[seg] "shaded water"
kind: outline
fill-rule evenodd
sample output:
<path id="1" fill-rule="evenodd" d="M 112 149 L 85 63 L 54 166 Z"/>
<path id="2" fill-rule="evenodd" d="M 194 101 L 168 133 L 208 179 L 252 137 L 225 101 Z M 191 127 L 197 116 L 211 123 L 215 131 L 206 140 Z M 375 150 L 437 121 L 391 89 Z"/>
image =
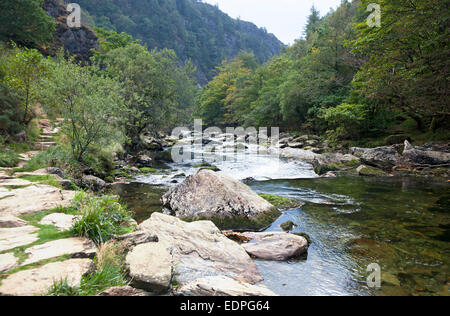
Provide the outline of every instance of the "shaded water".
<path id="1" fill-rule="evenodd" d="M 286 211 L 267 231 L 281 231 L 280 224 L 289 220 L 298 225 L 294 232 L 306 232 L 313 241 L 306 260 L 285 262 L 256 261 L 266 286 L 280 295 L 449 295 L 450 249 L 450 184 L 442 182 L 432 182 L 419 178 L 365 178 L 354 176 L 345 176 L 334 178 L 313 178 L 312 168 L 305 163 L 281 160 L 280 169 L 275 170 L 272 163 L 262 160 L 249 160 L 244 164 L 223 162 L 220 166 L 222 172 L 239 179 L 250 177 L 272 180 L 255 182 L 251 186 L 256 192 L 275 194 L 306 202 L 302 208 Z M 140 183 L 116 186 L 116 191 L 135 213 L 138 221 L 146 220 L 152 212 L 161 210 L 159 199 L 167 188 L 149 185 L 148 183 L 169 184 L 176 174 L 182 172 L 188 175 L 199 169 L 192 166 L 198 161 L 190 164 L 173 164 L 171 173 L 163 175 L 153 175 L 137 179 Z M 370 263 L 377 263 L 382 267 L 382 289 L 375 290 L 368 287 L 366 280 L 370 272 L 365 271 Z M 279 177 L 283 180 L 273 180 Z M 294 178 L 307 178 L 299 180 Z"/>

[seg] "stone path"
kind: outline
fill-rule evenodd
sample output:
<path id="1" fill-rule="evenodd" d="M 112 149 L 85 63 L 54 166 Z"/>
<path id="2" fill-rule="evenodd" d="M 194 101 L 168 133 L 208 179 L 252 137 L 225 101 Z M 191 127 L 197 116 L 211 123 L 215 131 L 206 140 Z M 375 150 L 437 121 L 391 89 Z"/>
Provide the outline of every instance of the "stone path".
<path id="1" fill-rule="evenodd" d="M 26 296 L 41 295 L 46 294 L 54 283 L 63 280 L 67 280 L 68 285 L 74 287 L 79 285 L 82 277 L 83 276 L 95 270 L 95 265 L 93 261 L 89 259 L 72 259 L 61 262 L 50 263 L 40 267 L 33 269 L 21 271 L 11 275 L 2 281 L 2 285 L 0 287 L 0 294 L 5 295 Z"/>

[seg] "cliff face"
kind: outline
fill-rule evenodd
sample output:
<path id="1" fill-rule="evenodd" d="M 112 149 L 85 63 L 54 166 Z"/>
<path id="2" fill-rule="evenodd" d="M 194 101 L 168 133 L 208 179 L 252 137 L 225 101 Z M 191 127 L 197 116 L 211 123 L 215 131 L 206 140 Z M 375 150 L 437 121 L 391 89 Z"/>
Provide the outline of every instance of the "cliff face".
<path id="1" fill-rule="evenodd" d="M 76 59 L 83 62 L 87 62 L 92 55 L 91 50 L 98 46 L 98 39 L 96 34 L 89 26 L 82 24 L 81 28 L 69 28 L 67 24 L 67 18 L 69 14 L 66 10 L 66 6 L 59 0 L 44 0 L 43 7 L 47 14 L 55 19 L 57 23 L 57 27 L 54 38 L 54 42 L 49 46 L 43 49 L 43 53 L 51 56 L 56 54 L 61 47 L 64 47 L 65 51 L 70 55 L 75 56 Z"/>

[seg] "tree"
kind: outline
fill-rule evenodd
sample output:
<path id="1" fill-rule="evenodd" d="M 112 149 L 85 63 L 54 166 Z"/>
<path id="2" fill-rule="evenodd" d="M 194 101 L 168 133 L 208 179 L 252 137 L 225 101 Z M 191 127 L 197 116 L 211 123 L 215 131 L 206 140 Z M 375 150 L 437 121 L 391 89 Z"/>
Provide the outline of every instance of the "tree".
<path id="1" fill-rule="evenodd" d="M 308 17 L 307 24 L 304 31 L 307 40 L 310 40 L 312 35 L 316 32 L 321 21 L 320 12 L 316 9 L 317 8 L 313 5 L 310 11 L 310 15 Z"/>
<path id="2" fill-rule="evenodd" d="M 126 104 L 126 108 L 123 115 L 124 119 L 123 126 L 128 139 L 127 149 L 133 151 L 139 149 L 141 144 L 140 135 L 145 131 L 155 134 L 162 130 L 167 132 L 174 127 L 184 110 L 192 105 L 195 92 L 193 81 L 186 72 L 187 68 L 191 68 L 190 72 L 196 71 L 190 64 L 185 68 L 181 67 L 174 52 L 166 49 L 160 51 L 154 50 L 149 52 L 147 48 L 136 43 L 112 50 L 106 54 L 105 63 L 108 75 L 122 83 L 124 88 L 122 94 Z"/>
<path id="3" fill-rule="evenodd" d="M 57 61 L 52 64 L 50 75 L 42 84 L 42 97 L 47 107 L 57 108 L 65 120 L 63 125 L 62 132 L 69 140 L 71 147 L 73 159 L 79 162 L 83 162 L 86 152 L 95 145 L 108 145 L 113 141 L 117 141 L 118 137 L 117 131 L 118 123 L 122 118 L 118 115 L 123 112 L 123 101 L 120 96 L 120 84 L 112 79 L 93 74 L 89 69 L 78 66 L 72 59 L 66 60 L 59 54 Z"/>
<path id="4" fill-rule="evenodd" d="M 21 122 L 26 125 L 31 121 L 33 117 L 30 111 L 33 104 L 37 100 L 41 77 L 44 76 L 47 70 L 47 62 L 37 50 L 28 48 L 20 49 L 16 48 L 13 54 L 8 58 L 3 66 L 3 71 L 5 74 L 4 82 L 10 87 L 23 97 L 22 107 L 23 107 Z"/>
<path id="5" fill-rule="evenodd" d="M 357 27 L 357 38 L 352 44 L 355 53 L 368 61 L 356 77 L 354 85 L 360 94 L 382 106 L 406 113 L 417 122 L 418 128 L 423 129 L 425 124 L 430 124 L 434 129 L 438 123 L 446 123 L 450 114 L 448 103 L 449 98 L 448 77 L 450 63 L 448 1 L 427 0 L 404 1 L 400 0 L 379 0 L 382 12 L 381 28 L 370 28 L 365 20 L 367 13 L 360 13 L 361 19 Z M 371 1 L 364 0 L 360 10 L 364 10 Z"/>
<path id="6" fill-rule="evenodd" d="M 55 21 L 42 9 L 43 0 L 2 0 L 0 3 L 0 40 L 7 41 L 11 40 L 21 45 L 36 47 L 44 44 L 52 40 L 56 25 Z"/>

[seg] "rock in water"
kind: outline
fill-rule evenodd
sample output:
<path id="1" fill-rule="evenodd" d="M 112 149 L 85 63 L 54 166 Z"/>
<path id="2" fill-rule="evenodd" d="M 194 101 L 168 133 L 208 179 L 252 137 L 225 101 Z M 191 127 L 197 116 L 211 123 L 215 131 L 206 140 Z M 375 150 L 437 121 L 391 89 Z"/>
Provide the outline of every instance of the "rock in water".
<path id="1" fill-rule="evenodd" d="M 68 285 L 74 287 L 79 285 L 82 277 L 83 276 L 94 271 L 95 269 L 95 265 L 93 261 L 89 259 L 72 259 L 66 261 L 51 263 L 35 269 L 21 271 L 11 275 L 2 281 L 2 285 L 0 287 L 0 294 L 5 295 L 26 296 L 41 295 L 46 294 L 51 286 L 56 282 L 63 280 L 67 280 Z"/>
<path id="2" fill-rule="evenodd" d="M 395 146 L 383 146 L 385 147 L 369 148 L 351 148 L 351 150 L 355 156 L 358 156 L 364 164 L 385 170 L 391 170 L 396 165 L 398 160 L 400 156 Z"/>
<path id="3" fill-rule="evenodd" d="M 158 294 L 166 292 L 170 286 L 172 278 L 172 257 L 165 244 L 159 243 L 149 243 L 136 246 L 126 257 L 126 263 L 133 285 L 138 288 Z"/>
<path id="4" fill-rule="evenodd" d="M 407 166 L 414 166 L 427 165 L 431 166 L 442 165 L 450 165 L 450 153 L 437 151 L 433 150 L 428 150 L 427 148 L 415 147 L 411 145 L 408 141 L 405 141 L 405 145 L 402 158 L 400 164 Z"/>
<path id="5" fill-rule="evenodd" d="M 297 258 L 307 252 L 309 245 L 309 241 L 305 238 L 297 235 L 286 233 L 273 232 L 269 233 L 241 233 L 242 236 L 251 240 L 251 242 L 242 245 L 245 250 L 252 256 L 259 259 L 279 261 L 284 261 Z"/>
<path id="6" fill-rule="evenodd" d="M 177 296 L 275 296 L 277 295 L 265 287 L 252 285 L 234 280 L 230 278 L 222 276 L 216 276 L 212 277 L 207 277 L 198 279 L 181 286 L 175 290 L 174 294 Z"/>
<path id="7" fill-rule="evenodd" d="M 194 175 L 189 177 L 181 184 L 173 188 L 162 197 L 162 202 L 168 213 L 178 217 L 191 220 L 198 219 L 208 219 L 212 220 L 222 229 L 251 230 L 260 230 L 270 225 L 281 214 L 277 208 L 259 196 L 246 185 L 239 181 L 227 176 L 207 170 L 201 170 Z"/>
<path id="8" fill-rule="evenodd" d="M 172 256 L 174 273 L 176 281 L 182 284 L 207 276 L 215 276 L 222 275 L 239 279 L 252 284 L 259 282 L 263 280 L 255 264 L 246 252 L 240 245 L 224 236 L 216 226 L 211 221 L 202 221 L 187 223 L 177 218 L 159 213 L 153 213 L 150 219 L 142 223 L 139 227 L 142 230 L 147 230 L 159 237 L 159 243 L 163 243 L 171 250 Z"/>

